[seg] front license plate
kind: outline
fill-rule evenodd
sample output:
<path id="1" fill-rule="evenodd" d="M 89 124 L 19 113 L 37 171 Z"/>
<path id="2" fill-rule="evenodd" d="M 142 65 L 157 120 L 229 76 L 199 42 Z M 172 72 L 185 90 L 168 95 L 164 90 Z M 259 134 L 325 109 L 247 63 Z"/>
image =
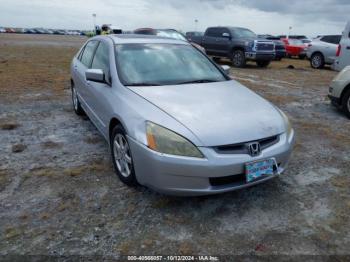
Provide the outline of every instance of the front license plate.
<path id="1" fill-rule="evenodd" d="M 268 159 L 266 160 L 249 163 L 246 163 L 245 168 L 246 166 L 246 180 L 248 183 L 257 179 L 265 175 L 273 175 L 273 167 L 275 163 L 274 159 Z"/>

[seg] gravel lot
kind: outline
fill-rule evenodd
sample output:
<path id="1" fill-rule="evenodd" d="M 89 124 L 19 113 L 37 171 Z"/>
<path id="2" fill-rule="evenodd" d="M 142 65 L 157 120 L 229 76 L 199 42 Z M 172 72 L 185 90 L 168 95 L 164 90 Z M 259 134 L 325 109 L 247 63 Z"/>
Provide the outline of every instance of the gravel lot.
<path id="1" fill-rule="evenodd" d="M 206 197 L 178 198 L 161 195 L 142 187 L 134 189 L 125 187 L 115 176 L 106 143 L 89 120 L 76 116 L 71 106 L 69 84 L 69 65 L 72 57 L 86 39 L 82 37 L 17 35 L 1 34 L 0 39 L 0 255 L 63 255 L 106 256 L 117 259 L 120 255 L 182 254 L 241 255 L 350 255 L 350 190 L 350 121 L 330 105 L 326 97 L 329 83 L 336 73 L 328 69 L 312 70 L 307 60 L 286 59 L 281 62 L 274 62 L 266 69 L 258 69 L 254 64 L 244 69 L 232 69 L 230 75 L 278 106 L 288 114 L 297 134 L 296 146 L 287 171 L 280 177 L 261 185 L 230 193 Z M 295 69 L 288 69 L 287 65 L 293 65 Z"/>

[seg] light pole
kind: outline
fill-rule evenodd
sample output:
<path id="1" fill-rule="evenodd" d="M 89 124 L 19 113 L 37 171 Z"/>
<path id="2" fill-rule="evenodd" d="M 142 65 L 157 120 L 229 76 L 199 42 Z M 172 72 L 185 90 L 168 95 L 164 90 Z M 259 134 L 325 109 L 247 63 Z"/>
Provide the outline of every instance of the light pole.
<path id="1" fill-rule="evenodd" d="M 94 27 L 95 36 L 97 34 L 96 29 L 96 15 L 94 12 L 92 15 L 93 19 Z"/>
<path id="2" fill-rule="evenodd" d="M 196 19 L 194 20 L 195 24 L 195 31 L 197 31 L 198 21 L 198 19 Z"/>
<path id="3" fill-rule="evenodd" d="M 292 27 L 293 26 L 289 26 L 289 30 L 287 38 L 288 40 L 291 33 Z"/>

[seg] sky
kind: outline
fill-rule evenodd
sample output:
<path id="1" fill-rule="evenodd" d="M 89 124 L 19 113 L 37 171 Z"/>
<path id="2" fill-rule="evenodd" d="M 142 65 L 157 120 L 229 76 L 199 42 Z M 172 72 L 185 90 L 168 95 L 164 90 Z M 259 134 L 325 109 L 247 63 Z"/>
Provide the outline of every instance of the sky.
<path id="1" fill-rule="evenodd" d="M 350 18 L 350 0 L 344 0 L 223 0 L 59 0 L 10 0 L 0 0 L 0 26 L 23 27 L 36 27 L 70 29 L 92 29 L 94 24 L 92 13 L 96 13 L 96 23 L 100 25 L 106 23 L 125 30 L 132 30 L 142 27 L 165 28 L 172 28 L 183 31 L 203 31 L 210 26 L 238 26 L 248 28 L 259 34 L 287 34 L 291 26 L 291 34 L 304 34 L 311 37 L 323 34 L 340 34 L 344 28 L 346 23 Z"/>

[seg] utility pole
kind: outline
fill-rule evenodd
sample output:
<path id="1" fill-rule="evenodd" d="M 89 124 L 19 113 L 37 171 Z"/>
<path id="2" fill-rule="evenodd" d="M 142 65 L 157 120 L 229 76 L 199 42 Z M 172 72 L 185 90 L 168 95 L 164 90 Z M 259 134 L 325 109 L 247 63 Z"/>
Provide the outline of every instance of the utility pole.
<path id="1" fill-rule="evenodd" d="M 95 36 L 97 34 L 96 29 L 96 13 L 93 13 L 92 15 L 93 19 L 94 28 Z"/>
<path id="2" fill-rule="evenodd" d="M 288 40 L 291 33 L 292 27 L 292 26 L 289 26 L 289 29 L 287 38 Z"/>

